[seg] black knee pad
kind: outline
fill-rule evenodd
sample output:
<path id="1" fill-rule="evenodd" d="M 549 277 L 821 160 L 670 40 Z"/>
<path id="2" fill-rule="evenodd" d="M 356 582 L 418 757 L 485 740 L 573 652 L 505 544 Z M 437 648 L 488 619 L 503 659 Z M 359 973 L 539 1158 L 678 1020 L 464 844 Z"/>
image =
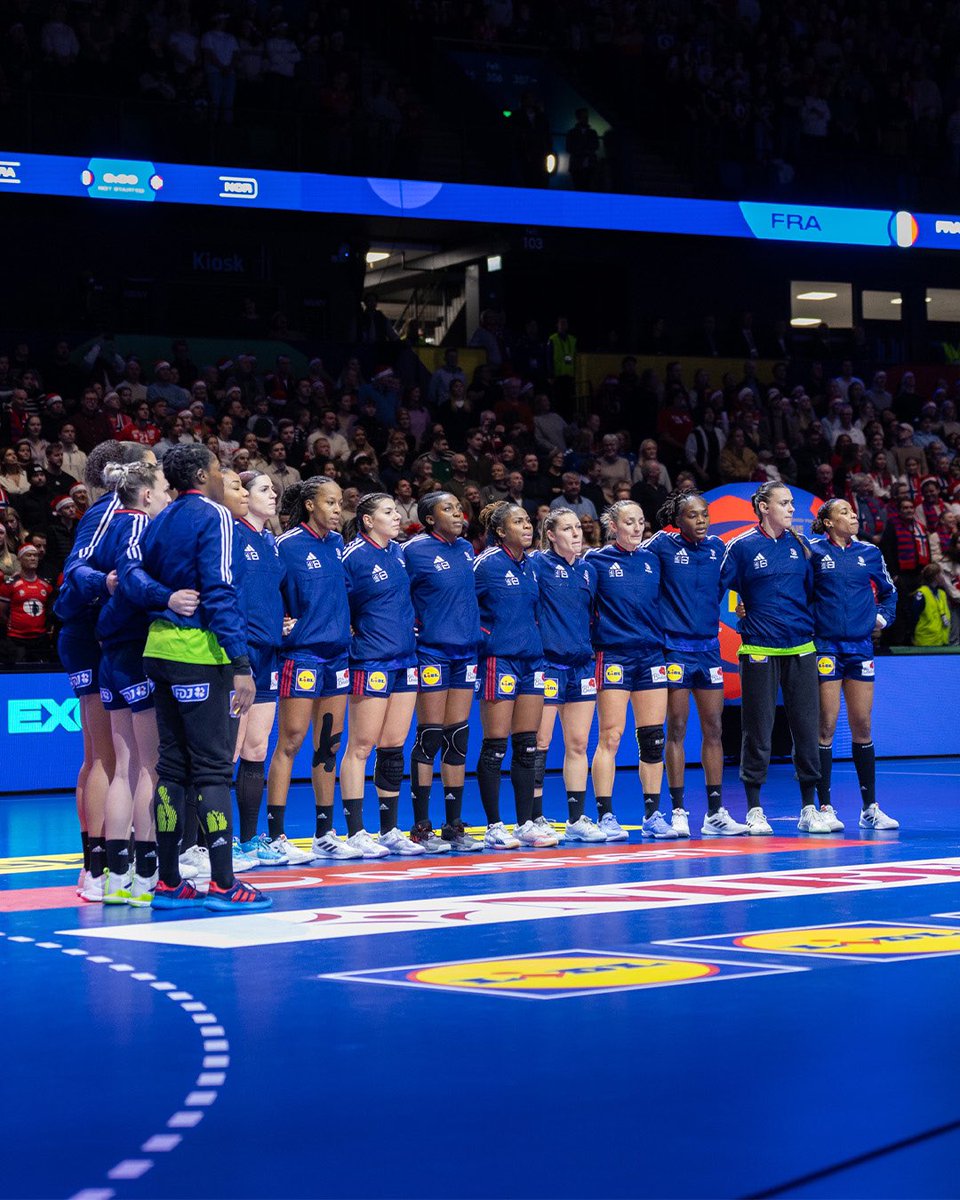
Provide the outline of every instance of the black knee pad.
<path id="1" fill-rule="evenodd" d="M 377 747 L 374 774 L 374 784 L 377 789 L 388 793 L 398 793 L 402 784 L 404 765 L 402 747 L 391 747 L 383 748 Z"/>
<path id="2" fill-rule="evenodd" d="M 443 742 L 443 726 L 438 724 L 424 724 L 418 725 L 416 739 L 411 752 L 411 762 L 424 764 L 432 767 Z"/>
<path id="3" fill-rule="evenodd" d="M 322 765 L 326 773 L 331 773 L 335 770 L 336 760 L 336 754 L 341 738 L 341 733 L 332 734 L 333 716 L 330 712 L 323 716 L 317 747 L 314 753 L 312 762 L 313 768 Z"/>
<path id="4" fill-rule="evenodd" d="M 513 734 L 511 738 L 513 762 L 535 771 L 537 749 L 536 745 L 537 733 L 532 731 Z"/>
<path id="5" fill-rule="evenodd" d="M 640 761 L 646 763 L 662 763 L 664 754 L 664 732 L 662 726 L 646 726 L 636 728 L 636 735 L 639 752 Z"/>
<path id="6" fill-rule="evenodd" d="M 534 779 L 535 787 L 541 788 L 543 784 L 545 776 L 547 754 L 546 750 L 537 749 L 535 752 L 534 765 Z"/>
<path id="7" fill-rule="evenodd" d="M 453 767 L 465 766 L 469 735 L 469 722 L 464 722 L 456 725 L 448 725 L 443 727 L 443 743 L 441 753 L 441 760 L 443 764 Z"/>
<path id="8" fill-rule="evenodd" d="M 479 759 L 478 768 L 482 767 L 495 772 L 501 771 L 507 748 L 507 738 L 483 738 Z"/>

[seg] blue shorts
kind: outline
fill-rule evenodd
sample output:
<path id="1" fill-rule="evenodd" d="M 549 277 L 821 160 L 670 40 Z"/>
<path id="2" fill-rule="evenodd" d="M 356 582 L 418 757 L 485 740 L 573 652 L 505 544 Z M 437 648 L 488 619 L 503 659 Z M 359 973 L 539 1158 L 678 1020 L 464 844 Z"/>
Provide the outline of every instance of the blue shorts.
<path id="1" fill-rule="evenodd" d="M 275 647 L 252 644 L 247 644 L 252 673 L 256 688 L 255 704 L 277 701 L 279 685 L 279 652 Z"/>
<path id="2" fill-rule="evenodd" d="M 348 657 L 345 653 L 333 659 L 325 660 L 307 651 L 297 650 L 293 656 L 284 656 L 281 665 L 279 694 L 281 699 L 297 698 L 318 699 L 347 694 L 350 686 L 350 677 Z"/>
<path id="3" fill-rule="evenodd" d="M 351 696 L 376 696 L 386 698 L 393 694 L 417 692 L 419 684 L 419 672 L 417 666 L 412 665 L 399 668 L 375 662 L 351 665 L 350 674 L 351 678 L 350 691 Z"/>
<path id="4" fill-rule="evenodd" d="M 476 654 L 468 658 L 451 658 L 429 648 L 418 648 L 419 688 L 421 692 L 443 691 L 448 689 L 459 690 L 474 690 L 478 675 Z"/>
<path id="5" fill-rule="evenodd" d="M 80 630 L 65 625 L 61 630 L 58 639 L 58 656 L 69 678 L 70 685 L 76 697 L 99 694 L 99 676 L 102 654 L 92 629 L 86 628 Z"/>
<path id="6" fill-rule="evenodd" d="M 547 705 L 563 705 L 567 703 L 591 702 L 595 700 L 597 690 L 596 673 L 596 660 L 592 658 L 580 663 L 568 666 L 555 666 L 549 663 L 544 666 L 544 700 Z"/>
<path id="7" fill-rule="evenodd" d="M 480 699 L 489 701 L 509 699 L 515 699 L 519 696 L 543 696 L 545 692 L 545 676 L 542 658 L 499 657 L 491 656 L 480 660 L 478 664 L 478 678 L 476 688 Z"/>
<path id="8" fill-rule="evenodd" d="M 124 709 L 137 713 L 154 709 L 154 684 L 148 679 L 143 663 L 143 644 L 136 642 L 123 644 L 104 650 L 100 667 L 100 696 L 106 711 L 118 711 Z"/>
<path id="9" fill-rule="evenodd" d="M 644 651 L 602 651 L 597 654 L 596 665 L 597 690 L 619 690 L 631 692 L 659 689 L 667 687 L 667 671 L 663 650 L 652 649 Z"/>
<path id="10" fill-rule="evenodd" d="M 672 690 L 692 689 L 697 690 L 721 690 L 723 686 L 723 670 L 718 643 L 716 648 L 705 650 L 682 650 L 667 648 L 666 653 L 667 666 L 666 670 L 667 686 Z"/>
<path id="11" fill-rule="evenodd" d="M 852 680 L 873 683 L 875 676 L 875 663 L 872 647 L 868 652 L 862 649 L 852 653 L 848 652 L 838 651 L 834 645 L 830 645 L 825 648 L 817 650 L 817 670 L 819 683 L 847 680 Z"/>

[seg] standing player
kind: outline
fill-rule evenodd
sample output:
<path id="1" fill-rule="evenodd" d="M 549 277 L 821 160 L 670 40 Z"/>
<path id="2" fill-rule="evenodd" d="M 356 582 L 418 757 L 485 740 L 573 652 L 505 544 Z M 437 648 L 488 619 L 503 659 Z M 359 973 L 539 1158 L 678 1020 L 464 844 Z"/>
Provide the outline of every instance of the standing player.
<path id="1" fill-rule="evenodd" d="M 598 693 L 599 737 L 592 764 L 592 776 L 602 830 L 610 841 L 628 840 L 628 834 L 613 815 L 612 798 L 616 768 L 616 754 L 626 722 L 628 699 L 632 705 L 639 753 L 639 774 L 644 800 L 642 836 L 664 841 L 678 838 L 678 831 L 665 821 L 659 809 L 663 770 L 664 740 L 663 726 L 667 707 L 667 678 L 659 600 L 660 560 L 643 547 L 644 515 L 638 503 L 624 499 L 609 506 L 603 516 L 604 530 L 612 540 L 602 548 L 588 553 L 585 559 L 597 573 L 597 588 L 591 637 L 595 649 Z"/>
<path id="2" fill-rule="evenodd" d="M 878 546 L 858 540 L 859 517 L 846 499 L 832 499 L 822 505 L 813 524 L 813 532 L 822 535 L 811 542 L 814 591 L 815 633 L 820 704 L 819 751 L 821 778 L 817 786 L 821 814 L 833 833 L 845 829 L 836 813 L 831 797 L 832 747 L 843 690 L 852 737 L 852 751 L 862 799 L 859 827 L 883 830 L 899 829 L 899 823 L 881 811 L 876 802 L 875 757 L 871 726 L 875 671 L 872 635 L 885 628 L 895 617 L 897 594 Z"/>
<path id="3" fill-rule="evenodd" d="M 398 799 L 404 771 L 403 748 L 416 705 L 418 676 L 416 663 L 415 614 L 410 595 L 410 582 L 396 537 L 400 530 L 401 514 L 394 499 L 383 492 L 364 495 L 357 507 L 357 536 L 348 546 L 342 558 L 354 635 L 350 647 L 351 690 L 348 740 L 340 768 L 341 795 L 348 826 L 348 843 L 365 857 L 379 857 L 386 853 L 408 856 L 425 854 L 425 846 L 404 836 L 398 828 Z M 380 838 L 376 843 L 363 828 L 363 800 L 367 760 L 376 747 L 374 782 L 380 802 Z"/>
<path id="4" fill-rule="evenodd" d="M 287 617 L 281 651 L 278 739 L 268 773 L 268 817 L 274 836 L 281 837 L 294 761 L 312 724 L 312 757 L 311 776 L 314 794 L 316 825 L 311 851 L 313 859 L 358 859 L 361 852 L 337 838 L 333 822 L 336 758 L 342 735 L 349 685 L 350 615 L 342 559 L 344 544 L 340 532 L 342 517 L 342 492 L 335 480 L 320 475 L 285 489 L 281 510 L 288 520 L 287 530 L 276 543 L 285 567 L 283 593 Z"/>
<path id="5" fill-rule="evenodd" d="M 813 576 L 810 545 L 792 529 L 794 506 L 791 490 L 779 481 L 762 484 L 751 499 L 759 523 L 728 543 L 721 568 L 719 599 L 729 588 L 740 594 L 744 613 L 738 625 L 742 641 L 739 652 L 742 694 L 742 741 L 740 775 L 745 785 L 747 801 L 746 821 L 751 835 L 773 834 L 760 802 L 769 764 L 778 690 L 781 690 L 793 741 L 793 760 L 801 794 L 801 814 L 798 828 L 813 835 L 831 832 L 815 803 L 816 787 L 820 777 L 818 742 L 819 706 L 813 619 Z"/>
<path id="6" fill-rule="evenodd" d="M 557 845 L 558 839 L 549 823 L 534 824 L 533 809 L 536 774 L 537 733 L 542 715 L 544 687 L 542 643 L 538 624 L 539 591 L 533 563 L 527 553 L 533 541 L 533 526 L 525 509 L 508 501 L 486 506 L 479 518 L 492 544 L 474 562 L 474 578 L 480 614 L 481 641 L 478 667 L 481 721 L 484 735 L 477 768 L 478 784 L 488 826 L 484 841 L 490 849 L 517 849 L 520 845 L 540 847 Z M 511 777 L 517 816 L 516 837 L 510 834 L 501 820 L 499 805 L 502 763 L 506 753 L 508 736 L 512 744 Z"/>
<path id="7" fill-rule="evenodd" d="M 411 783 L 415 823 L 410 837 L 431 850 L 481 851 L 485 847 L 466 832 L 461 815 L 469 728 L 468 719 L 477 677 L 477 646 L 480 637 L 479 614 L 473 576 L 474 550 L 462 536 L 466 522 L 459 500 L 451 493 L 436 491 L 421 498 L 416 515 L 426 532 L 402 544 L 402 551 L 409 577 L 417 624 L 417 652 L 419 680 L 417 739 L 411 754 Z M 436 753 L 440 753 L 445 813 L 440 839 L 436 838 L 428 813 Z"/>
<path id="8" fill-rule="evenodd" d="M 535 806 L 542 803 L 542 792 L 547 753 L 559 713 L 564 743 L 563 777 L 568 807 L 565 839 L 591 843 L 607 842 L 607 836 L 584 812 L 588 773 L 587 743 L 596 705 L 596 664 L 590 637 L 590 623 L 597 585 L 596 575 L 591 565 L 580 557 L 584 543 L 580 519 L 570 508 L 558 507 L 545 516 L 541 530 L 541 553 L 534 558 L 540 594 L 540 627 L 544 651 L 544 707 L 538 732 L 535 790 Z M 549 824 L 535 807 L 534 823 L 550 830 Z"/>
<path id="9" fill-rule="evenodd" d="M 668 695 L 666 765 L 672 808 L 671 824 L 680 837 L 690 837 L 684 790 L 685 762 L 684 743 L 692 691 L 701 727 L 701 759 L 706 783 L 707 808 L 701 830 L 702 836 L 733 836 L 745 834 L 748 826 L 734 821 L 722 803 L 723 748 L 722 743 L 723 675 L 719 643 L 717 597 L 724 545 L 720 538 L 709 535 L 709 508 L 701 494 L 694 490 L 672 492 L 657 514 L 662 529 L 644 547 L 658 558 L 661 572 L 660 601 L 666 648 Z"/>

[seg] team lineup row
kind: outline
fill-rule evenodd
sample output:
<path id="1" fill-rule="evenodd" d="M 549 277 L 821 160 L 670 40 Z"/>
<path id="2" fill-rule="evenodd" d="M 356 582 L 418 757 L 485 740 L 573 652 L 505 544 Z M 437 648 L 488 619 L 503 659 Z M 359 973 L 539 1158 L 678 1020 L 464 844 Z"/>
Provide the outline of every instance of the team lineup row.
<path id="1" fill-rule="evenodd" d="M 608 544 L 583 555 L 580 522 L 572 510 L 555 509 L 543 523 L 537 552 L 528 514 L 510 502 L 491 505 L 482 515 L 490 546 L 475 558 L 456 497 L 439 491 L 420 501 L 423 534 L 400 546 L 398 507 L 385 493 L 363 497 L 350 544 L 341 537 L 341 489 L 325 476 L 313 478 L 284 494 L 287 531 L 276 540 L 265 526 L 277 512 L 274 489 L 266 474 L 223 472 L 205 447 L 176 447 L 158 468 L 149 449 L 107 443 L 94 467 L 112 489 L 85 514 L 58 601 L 60 652 L 80 701 L 86 755 L 76 790 L 85 848 L 84 898 L 172 907 L 201 903 L 233 911 L 270 904 L 257 890 L 235 880 L 233 870 L 258 864 L 556 845 L 559 836 L 541 810 L 545 759 L 558 715 L 562 727 L 568 839 L 600 843 L 628 838 L 612 811 L 617 749 L 632 708 L 644 802 L 643 836 L 663 840 L 689 836 L 683 743 L 691 693 L 699 710 L 707 798 L 701 833 L 707 837 L 770 834 L 761 804 L 778 690 L 784 694 L 801 797 L 800 830 L 818 835 L 844 829 L 830 799 L 831 744 L 844 691 L 862 797 L 861 827 L 897 828 L 876 804 L 870 720 L 874 672 L 872 635 L 892 619 L 897 595 L 876 546 L 857 540 L 857 515 L 843 499 L 823 505 L 809 541 L 792 530 L 793 498 L 786 485 L 765 483 L 753 497 L 757 524 L 726 545 L 710 533 L 707 504 L 696 491 L 672 494 L 660 515 L 667 528 L 645 543 L 643 511 L 632 501 L 617 501 L 604 515 Z M 729 588 L 739 595 L 743 724 L 741 767 L 747 806 L 745 822 L 736 821 L 722 803 L 720 601 Z M 317 826 L 310 854 L 286 839 L 284 818 L 293 762 L 311 727 Z M 488 828 L 481 843 L 469 836 L 461 818 L 470 706 L 478 694 L 483 735 L 476 775 Z M 405 768 L 403 747 L 415 714 L 418 726 L 409 765 L 414 819 L 409 838 L 398 829 L 398 800 Z M 381 831 L 376 840 L 363 829 L 363 791 L 372 753 Z M 499 815 L 502 769 L 509 745 L 517 831 L 509 831 Z M 267 746 L 279 701 L 279 733 L 267 780 L 268 833 L 257 835 Z M 430 818 L 430 794 L 438 755 L 446 809 L 439 837 Z M 209 862 L 207 900 L 181 875 Z M 333 832 L 337 756 L 346 840 Z M 239 838 L 233 839 L 230 794 L 235 756 Z M 672 811 L 668 822 L 659 809 L 665 758 Z M 595 711 L 599 719 L 598 745 L 589 764 L 586 749 Z M 584 814 L 588 776 L 594 787 L 598 821 Z M 191 848 L 197 823 L 192 798 L 207 842 L 205 854 Z M 131 825 L 137 862 L 128 861 Z M 347 744 L 339 753 L 348 703 Z"/>

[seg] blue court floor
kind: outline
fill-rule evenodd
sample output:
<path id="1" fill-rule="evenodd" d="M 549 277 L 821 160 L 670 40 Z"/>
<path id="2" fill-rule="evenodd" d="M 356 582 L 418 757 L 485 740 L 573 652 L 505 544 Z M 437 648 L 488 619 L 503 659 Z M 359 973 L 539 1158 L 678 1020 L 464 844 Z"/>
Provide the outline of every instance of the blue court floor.
<path id="1" fill-rule="evenodd" d="M 796 834 L 797 795 L 789 767 L 775 766 L 764 802 L 775 837 L 643 844 L 635 830 L 627 844 L 289 869 L 246 876 L 272 891 L 275 909 L 251 915 L 175 914 L 80 905 L 73 888 L 80 861 L 71 797 L 0 798 L 0 949 L 5 1021 L 3 1196 L 100 1199 L 172 1197 L 956 1197 L 960 1192 L 960 761 L 930 759 L 880 763 L 880 805 L 902 822 L 898 834 L 859 831 L 853 766 L 835 766 L 834 798 L 847 832 L 823 838 Z M 312 801 L 302 786 L 292 793 L 287 828 L 295 838 L 312 835 Z M 636 824 L 642 799 L 625 771 L 615 801 L 621 821 Z M 692 829 L 702 819 L 702 776 L 694 770 L 687 786 Z M 545 809 L 558 823 L 564 815 L 562 784 L 548 778 Z M 730 771 L 724 799 L 742 817 L 742 790 Z M 480 820 L 476 789 L 468 785 L 466 818 Z"/>

